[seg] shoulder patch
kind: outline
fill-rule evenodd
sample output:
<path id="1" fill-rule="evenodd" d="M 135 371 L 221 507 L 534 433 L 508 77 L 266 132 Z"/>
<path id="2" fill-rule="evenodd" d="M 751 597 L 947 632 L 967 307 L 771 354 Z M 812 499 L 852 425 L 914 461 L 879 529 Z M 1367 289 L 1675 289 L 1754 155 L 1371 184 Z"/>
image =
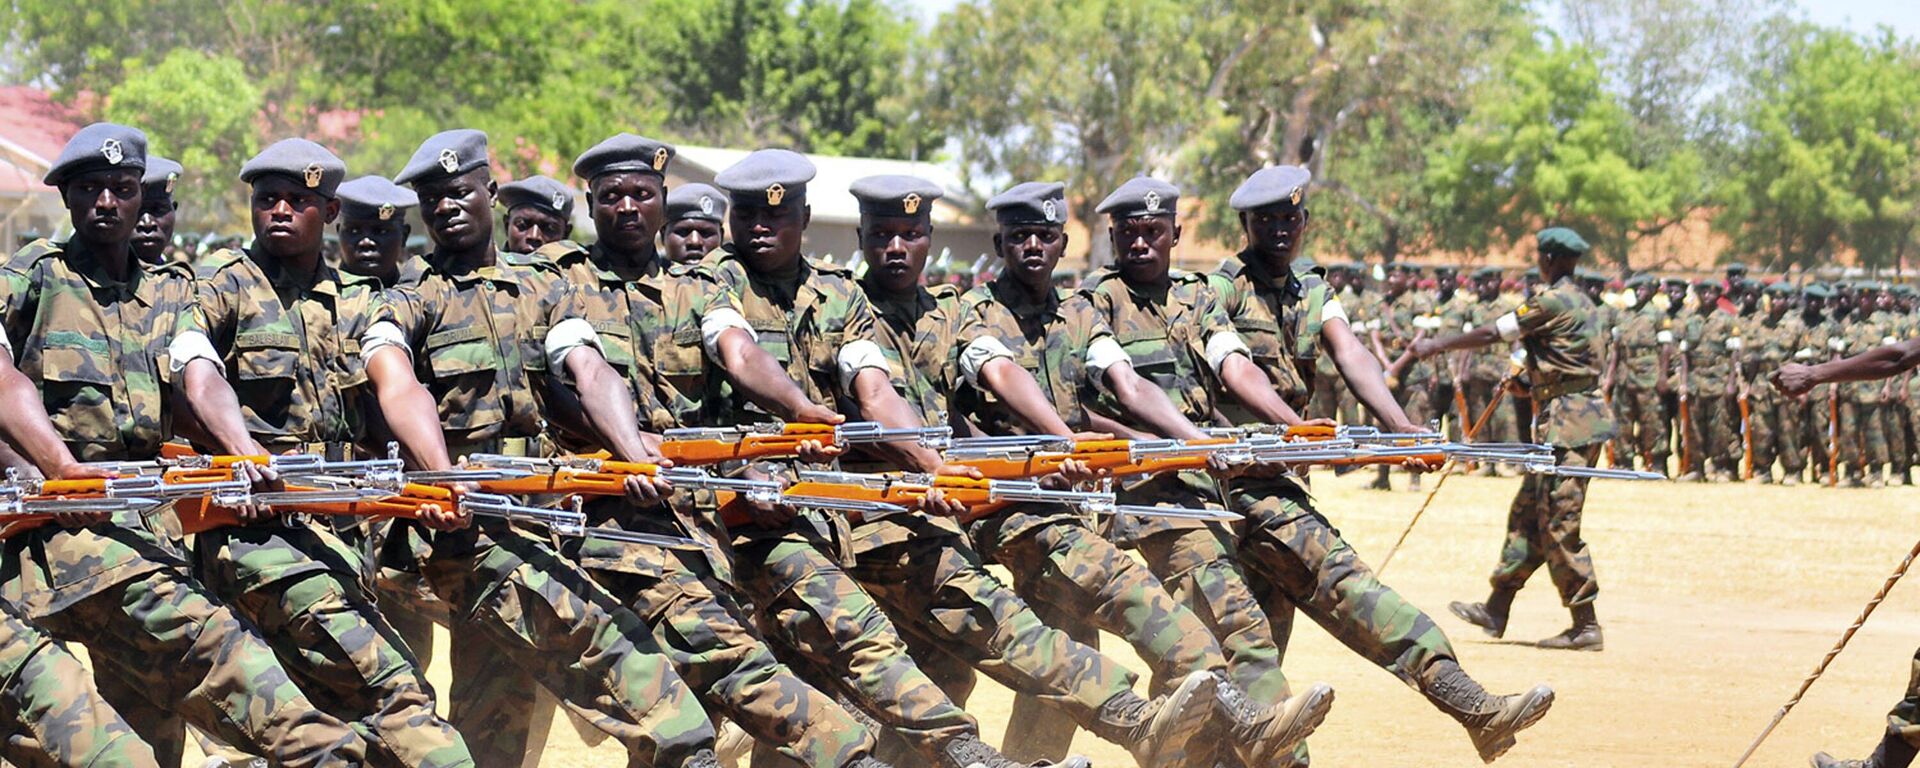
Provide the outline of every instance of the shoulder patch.
<path id="1" fill-rule="evenodd" d="M 239 263 L 245 259 L 245 253 L 239 249 L 231 248 L 223 248 L 207 256 L 200 264 L 198 268 L 198 276 L 203 279 L 211 278 L 215 273 Z"/>

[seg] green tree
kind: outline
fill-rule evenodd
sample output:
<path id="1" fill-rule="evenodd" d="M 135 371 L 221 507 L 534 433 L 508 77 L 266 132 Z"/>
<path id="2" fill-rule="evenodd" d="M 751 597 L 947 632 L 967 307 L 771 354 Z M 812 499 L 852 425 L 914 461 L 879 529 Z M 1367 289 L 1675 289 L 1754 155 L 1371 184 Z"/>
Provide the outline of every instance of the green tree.
<path id="1" fill-rule="evenodd" d="M 142 128 L 149 138 L 149 151 L 172 158 L 184 166 L 187 179 L 175 191 L 183 205 L 181 228 L 187 230 L 214 228 L 239 216 L 235 164 L 257 151 L 259 144 L 254 123 L 261 106 L 261 94 L 250 82 L 239 61 L 183 48 L 174 50 L 156 65 L 133 73 L 107 94 L 105 118 Z"/>

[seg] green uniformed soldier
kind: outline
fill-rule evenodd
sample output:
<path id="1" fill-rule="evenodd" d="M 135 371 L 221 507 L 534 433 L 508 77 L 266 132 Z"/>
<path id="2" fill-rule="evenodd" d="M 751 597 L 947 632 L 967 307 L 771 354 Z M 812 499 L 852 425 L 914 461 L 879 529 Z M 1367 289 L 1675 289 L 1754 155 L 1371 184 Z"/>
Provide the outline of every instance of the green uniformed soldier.
<path id="1" fill-rule="evenodd" d="M 1893 343 L 1874 345 L 1863 353 L 1817 365 L 1788 364 L 1772 374 L 1772 381 L 1785 397 L 1798 397 L 1811 394 L 1814 387 L 1822 383 L 1857 382 L 1871 384 L 1911 372 L 1920 365 L 1920 338 Z M 1920 653 L 1916 653 L 1905 697 L 1889 714 L 1887 729 L 1874 753 L 1866 760 L 1838 760 L 1822 752 L 1811 757 L 1814 768 L 1908 768 L 1920 749 Z"/>
<path id="2" fill-rule="evenodd" d="M 207 329 L 178 336 L 168 349 L 187 396 L 182 403 L 204 430 L 203 443 L 213 453 L 255 456 L 296 452 L 339 460 L 351 458 L 365 437 L 357 403 L 366 380 L 357 342 L 369 326 L 380 287 L 374 280 L 338 273 L 324 260 L 324 228 L 340 209 L 334 192 L 345 174 L 345 164 L 324 147 L 304 139 L 286 139 L 270 146 L 243 165 L 239 179 L 250 185 L 254 243 L 250 249 L 213 252 L 199 267 L 197 300 Z M 361 588 L 361 557 L 324 524 L 296 517 L 272 517 L 259 523 L 218 528 L 195 536 L 196 572 L 202 582 L 262 631 L 298 684 L 321 706 L 360 729 L 381 764 L 408 766 L 465 766 L 473 760 L 459 734 L 435 713 L 433 693 L 408 649 L 375 608 L 371 596 Z M 428 413 L 412 412 L 414 432 L 438 428 Z"/>
<path id="3" fill-rule="evenodd" d="M 833 414 L 808 402 L 774 361 L 757 347 L 736 305 L 706 272 L 693 265 L 668 264 L 656 253 L 655 236 L 665 214 L 664 176 L 674 149 L 656 140 L 624 133 L 606 139 L 577 157 L 572 171 L 587 183 L 589 212 L 600 239 L 589 249 L 563 240 L 540 250 L 579 289 L 550 335 L 546 353 L 580 399 L 585 430 L 561 440 L 580 453 L 606 448 L 620 461 L 657 461 L 642 435 L 697 423 L 721 376 L 708 374 L 709 360 L 784 419 L 815 422 Z M 719 523 L 683 504 L 670 509 L 647 503 L 646 482 L 636 477 L 634 499 L 601 498 L 583 507 L 593 525 L 698 540 L 711 545 L 704 551 L 673 550 L 653 545 L 586 539 L 563 548 L 600 584 L 650 624 L 656 640 L 710 710 L 728 716 L 751 735 L 807 768 L 882 767 L 870 757 L 874 739 L 853 715 L 776 660 L 730 594 L 731 566 L 721 552 Z"/>
<path id="4" fill-rule="evenodd" d="M 1920 376 L 1909 372 L 1896 381 L 1895 395 L 1899 405 L 1893 409 L 1897 415 L 1894 420 L 1901 435 L 1905 449 L 1896 460 L 1896 471 L 1889 481 L 1909 485 L 1916 483 L 1911 470 L 1920 460 L 1920 396 Z M 1899 309 L 1897 315 L 1902 331 L 1898 336 L 1902 340 L 1920 338 L 1920 315 L 1916 315 L 1916 303 L 1920 301 L 1920 291 L 1916 291 L 1912 285 L 1902 284 L 1895 290 Z"/>
<path id="5" fill-rule="evenodd" d="M 760 149 L 716 175 L 715 184 L 730 193 L 729 226 L 733 238 L 702 262 L 736 298 L 761 347 L 778 360 L 811 401 L 896 428 L 925 426 L 910 404 L 894 390 L 886 356 L 874 339 L 877 331 L 871 306 L 848 270 L 801 255 L 801 241 L 811 214 L 806 187 L 816 170 L 804 156 L 786 150 Z M 1018 765 L 978 739 L 978 725 L 915 665 L 895 627 L 844 568 L 852 537 L 843 518 L 786 512 L 757 518 L 755 524 L 731 530 L 740 584 L 766 619 L 771 634 L 815 668 L 830 671 L 862 709 L 909 738 L 922 757 L 936 765 L 958 768 L 980 761 L 989 767 Z M 937 453 L 917 444 L 890 443 L 872 446 L 874 456 L 899 468 L 930 473 L 948 471 Z M 724 426 L 764 421 L 765 411 L 736 393 L 719 404 L 717 421 Z"/>
<path id="6" fill-rule="evenodd" d="M 1830 473 L 1838 460 L 1837 442 L 1841 439 L 1836 431 L 1840 389 L 1838 384 L 1817 385 L 1801 402 L 1802 442 L 1807 446 L 1811 468 L 1810 479 L 1818 484 L 1833 481 Z M 1804 288 L 1801 314 L 1805 328 L 1801 349 L 1794 355 L 1795 363 L 1811 365 L 1844 357 L 1845 341 L 1836 317 L 1841 311 L 1837 304 L 1837 297 L 1830 285 L 1814 282 Z"/>
<path id="7" fill-rule="evenodd" d="M 1557 465 L 1594 467 L 1603 443 L 1615 434 L 1613 419 L 1597 390 L 1599 341 L 1594 325 L 1592 301 L 1570 279 L 1574 268 L 1590 246 L 1571 229 L 1555 227 L 1538 233 L 1538 263 L 1545 287 L 1492 326 L 1418 345 L 1416 352 L 1424 355 L 1492 343 L 1499 339 L 1520 340 L 1527 351 L 1527 385 L 1537 413 L 1536 439 L 1553 447 Z M 1604 645 L 1593 607 L 1599 589 L 1589 553 L 1579 531 L 1587 483 L 1585 478 L 1532 474 L 1525 479 L 1511 507 L 1506 544 L 1492 579 L 1493 593 L 1486 603 L 1453 603 L 1455 614 L 1498 637 L 1504 635 L 1512 599 L 1543 563 L 1573 616 L 1573 627 L 1537 644 L 1543 648 L 1599 651 Z"/>
<path id="8" fill-rule="evenodd" d="M 1891 389 L 1890 380 L 1848 383 L 1842 387 L 1839 432 L 1842 437 L 1842 459 L 1848 466 L 1847 482 L 1851 486 L 1884 487 L 1888 450 L 1884 413 Z M 1876 347 L 1894 342 L 1888 324 L 1891 318 L 1878 306 L 1882 286 L 1870 280 L 1854 284 L 1854 307 L 1844 326 L 1845 354 L 1857 355 Z"/>
<path id="9" fill-rule="evenodd" d="M 1329 418 L 1341 423 L 1358 423 L 1359 410 L 1355 401 L 1347 390 L 1331 358 L 1319 355 L 1316 359 L 1316 368 L 1312 384 L 1313 394 L 1303 416 Z M 1348 313 L 1354 312 L 1361 302 L 1352 285 L 1359 277 L 1347 264 L 1336 264 L 1326 270 L 1326 279 L 1330 298 L 1336 298 L 1349 308 Z M 1360 322 L 1356 316 L 1355 325 Z"/>
<path id="10" fill-rule="evenodd" d="M 724 241 L 723 225 L 726 219 L 727 198 L 723 192 L 707 184 L 693 183 L 677 186 L 668 191 L 666 198 L 666 224 L 660 235 L 663 257 L 674 263 L 693 263 L 701 260 Z"/>
<path id="11" fill-rule="evenodd" d="M 1781 484 L 1796 485 L 1805 468 L 1806 456 L 1801 444 L 1800 405 L 1764 383 L 1764 376 L 1794 360 L 1804 346 L 1804 325 L 1798 313 L 1793 312 L 1792 299 L 1797 290 L 1782 279 L 1765 288 L 1766 308 L 1763 313 L 1747 320 L 1741 334 L 1744 340 L 1741 361 L 1747 394 L 1754 475 L 1761 483 L 1773 483 L 1773 467 L 1777 462 L 1782 469 Z"/>
<path id="12" fill-rule="evenodd" d="M 150 154 L 142 177 L 143 204 L 130 242 L 138 258 L 146 263 L 159 265 L 170 260 L 169 249 L 172 243 L 178 209 L 173 194 L 184 170 L 177 162 Z M 179 251 L 179 260 L 185 262 L 185 251 Z"/>
<path id="13" fill-rule="evenodd" d="M 1444 420 L 1447 433 L 1451 439 L 1460 440 L 1475 415 L 1465 409 L 1465 356 L 1456 354 L 1434 362 L 1434 384 L 1432 401 L 1436 414 Z M 1433 316 L 1438 321 L 1428 334 L 1446 333 L 1464 326 L 1471 316 L 1474 302 L 1471 291 L 1459 291 L 1462 283 L 1458 268 L 1450 265 L 1434 266 Z"/>
<path id="14" fill-rule="evenodd" d="M 68 242 L 36 241 L 14 255 L 0 277 L 0 307 L 4 307 L 0 380 L 8 388 L 7 433 L 20 453 L 48 478 L 98 477 L 74 461 L 144 460 L 154 457 L 166 438 L 176 373 L 166 352 L 169 339 L 200 328 L 191 280 L 175 268 L 147 266 L 133 255 L 129 242 L 141 206 L 146 137 L 132 128 L 99 122 L 78 131 L 48 172 L 46 183 L 59 188 L 73 218 L 75 236 Z M 176 715 L 228 743 L 287 765 L 329 765 L 366 760 L 367 746 L 360 735 L 304 697 L 260 634 L 189 576 L 187 563 L 151 532 L 136 512 L 81 516 L 6 537 L 0 595 L 56 639 L 84 644 L 98 674 L 115 677 L 146 706 Z"/>
<path id="15" fill-rule="evenodd" d="M 1680 460 L 1669 476 L 1685 475 L 1696 470 L 1698 458 L 1694 438 L 1691 433 L 1690 403 L 1683 403 L 1680 394 L 1685 377 L 1683 368 L 1685 356 L 1681 351 L 1681 343 L 1689 313 L 1687 302 L 1690 283 L 1683 278 L 1669 277 L 1661 280 L 1661 291 L 1666 300 L 1661 330 L 1657 335 L 1662 348 L 1661 379 L 1655 384 L 1663 400 L 1667 432 L 1670 437 L 1670 455 L 1678 455 Z"/>
<path id="16" fill-rule="evenodd" d="M 559 242 L 571 237 L 573 225 L 574 191 L 561 182 L 543 175 L 536 175 L 499 186 L 497 200 L 505 212 L 503 246 L 510 253 L 531 254 L 547 243 Z"/>
<path id="17" fill-rule="evenodd" d="M 1427 338 L 1439 330 L 1431 295 L 1416 289 L 1420 276 L 1420 266 L 1396 261 L 1388 267 L 1385 287 L 1370 328 L 1371 342 L 1395 398 L 1415 424 L 1425 424 L 1436 415 L 1436 407 L 1433 401 L 1434 365 L 1409 355 L 1408 350 L 1414 341 Z M 1388 466 L 1382 465 L 1372 489 L 1390 490 Z M 1420 474 L 1411 475 L 1409 490 L 1419 490 Z"/>
<path id="18" fill-rule="evenodd" d="M 1666 316 L 1653 301 L 1658 282 L 1652 275 L 1640 274 L 1628 279 L 1626 286 L 1633 294 L 1632 305 L 1621 313 L 1613 334 L 1614 353 L 1607 379 L 1613 383 L 1613 404 L 1620 435 L 1616 442 L 1616 461 L 1623 467 L 1630 467 L 1635 456 L 1639 457 L 1648 471 L 1666 473 L 1669 454 L 1669 435 L 1658 384 L 1664 378 L 1663 365 L 1665 357 L 1661 334 L 1666 331 Z"/>
<path id="19" fill-rule="evenodd" d="M 397 569 L 417 568 L 451 610 L 452 666 L 451 720 L 464 732 L 481 766 L 520 764 L 527 735 L 502 718 L 499 698 L 522 699 L 526 689 L 502 690 L 504 658 L 623 744 L 634 766 L 707 768 L 715 765 L 713 728 L 686 684 L 677 676 L 640 619 L 617 603 L 547 542 L 499 520 L 486 520 L 459 531 L 428 534 L 412 522 L 395 526 L 383 555 Z M 466 129 L 440 133 L 423 142 L 395 181 L 414 186 L 435 248 L 397 289 L 386 292 L 386 306 L 362 341 L 362 355 L 381 410 L 409 459 L 425 469 L 444 469 L 451 455 L 482 453 L 538 456 L 550 452 L 544 416 L 547 360 L 539 329 L 553 327 L 564 299 L 560 277 L 536 267 L 531 256 L 498 253 L 492 238 L 493 191 L 484 132 Z M 393 415 L 409 410 L 430 410 L 438 415 L 440 430 L 429 434 L 402 434 Z"/>
<path id="20" fill-rule="evenodd" d="M 1261 597 L 1283 649 L 1295 609 L 1305 614 L 1358 654 L 1395 675 L 1465 727 L 1482 760 L 1495 760 L 1516 744 L 1515 735 L 1544 717 L 1554 697 L 1545 685 L 1508 697 L 1489 694 L 1461 668 L 1450 643 L 1430 617 L 1381 582 L 1316 507 L 1306 489 L 1288 478 L 1248 477 L 1226 481 L 1229 508 L 1248 518 L 1239 541 L 1240 559 L 1248 575 L 1267 585 Z M 1293 268 L 1310 215 L 1305 198 L 1311 175 L 1299 166 L 1275 166 L 1254 173 L 1228 201 L 1240 214 L 1248 246 L 1208 278 L 1229 318 L 1243 338 L 1267 385 L 1292 403 L 1303 403 L 1307 392 L 1303 376 L 1316 356 L 1332 356 L 1348 385 L 1388 430 L 1405 431 L 1418 428 L 1393 400 L 1375 360 L 1348 327 L 1343 306 L 1327 296 L 1318 274 Z M 1222 409 L 1228 418 L 1245 424 L 1256 414 L 1248 408 L 1252 388 L 1244 388 Z"/>
<path id="21" fill-rule="evenodd" d="M 1513 442 L 1520 439 L 1511 407 L 1492 407 L 1496 398 L 1505 399 L 1498 394 L 1513 367 L 1510 347 L 1496 344 L 1457 353 L 1465 372 L 1466 403 L 1470 418 L 1478 419 L 1482 413 L 1487 413 L 1487 420 L 1475 437 L 1478 442 Z M 1473 273 L 1474 302 L 1459 327 L 1461 333 L 1490 324 L 1513 309 L 1513 305 L 1503 291 L 1504 276 L 1500 267 L 1486 266 Z M 1515 472 L 1512 468 L 1483 464 L 1475 471 L 1482 475 L 1501 474 L 1509 477 Z"/>
<path id="22" fill-rule="evenodd" d="M 1741 453 L 1738 429 L 1740 423 L 1737 399 L 1737 373 L 1734 361 L 1742 341 L 1738 336 L 1738 315 L 1721 302 L 1721 285 L 1716 281 L 1701 279 L 1693 284 L 1696 306 L 1683 327 L 1680 350 L 1685 360 L 1686 379 L 1681 384 L 1681 396 L 1690 399 L 1690 420 L 1698 463 L 1693 473 L 1681 478 L 1723 482 L 1731 481 L 1738 470 Z"/>

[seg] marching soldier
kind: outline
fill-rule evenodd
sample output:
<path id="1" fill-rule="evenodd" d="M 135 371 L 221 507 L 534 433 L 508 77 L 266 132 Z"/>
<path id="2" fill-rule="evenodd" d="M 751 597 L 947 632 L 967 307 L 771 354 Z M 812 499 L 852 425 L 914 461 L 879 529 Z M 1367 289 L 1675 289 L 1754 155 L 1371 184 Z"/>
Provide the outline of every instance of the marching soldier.
<path id="1" fill-rule="evenodd" d="M 666 224 L 661 233 L 662 255 L 671 263 L 695 263 L 701 260 L 724 241 L 723 226 L 725 222 L 728 202 L 724 193 L 708 184 L 693 183 L 672 188 L 666 195 Z"/>
<path id="2" fill-rule="evenodd" d="M 1378 304 L 1374 322 L 1370 324 L 1371 340 L 1395 399 L 1400 404 L 1414 424 L 1426 424 L 1436 413 L 1433 399 L 1434 367 L 1407 352 L 1412 343 L 1426 338 L 1438 329 L 1431 296 L 1416 290 L 1421 268 L 1405 262 L 1395 262 L 1388 267 L 1385 290 Z M 1382 465 L 1372 488 L 1386 491 L 1391 488 L 1388 468 Z M 1417 491 L 1421 483 L 1419 473 L 1410 476 L 1409 490 Z"/>
<path id="3" fill-rule="evenodd" d="M 1475 420 L 1490 407 L 1493 408 L 1475 439 L 1482 442 L 1513 442 L 1520 439 L 1511 408 L 1493 406 L 1495 399 L 1504 399 L 1498 394 L 1512 366 L 1510 348 L 1496 344 L 1459 353 L 1464 362 L 1467 410 Z M 1503 274 L 1499 267 L 1487 266 L 1479 269 L 1472 275 L 1474 296 L 1473 304 L 1459 327 L 1463 333 L 1490 324 L 1513 308 L 1503 293 Z M 1510 477 L 1515 470 L 1483 463 L 1476 471 L 1485 477 L 1499 473 Z"/>
<path id="4" fill-rule="evenodd" d="M 378 279 L 383 286 L 397 285 L 401 278 L 401 264 L 407 260 L 405 244 L 411 232 L 406 213 L 418 206 L 418 198 L 412 191 L 394 184 L 385 178 L 371 175 L 357 178 L 340 184 L 336 191 L 340 211 L 336 230 L 340 250 L 339 259 L 340 269 L 348 274 Z"/>
<path id="5" fill-rule="evenodd" d="M 1764 288 L 1767 300 L 1766 312 L 1748 320 L 1743 330 L 1742 370 L 1748 393 L 1754 476 L 1763 484 L 1773 483 L 1773 466 L 1777 461 L 1782 467 L 1781 484 L 1795 486 L 1805 468 L 1806 454 L 1801 445 L 1800 405 L 1774 388 L 1765 386 L 1764 376 L 1793 360 L 1803 347 L 1805 328 L 1799 315 L 1792 311 L 1793 287 L 1783 280 Z"/>
<path id="6" fill-rule="evenodd" d="M 1681 351 L 1687 378 L 1681 383 L 1681 396 L 1690 399 L 1690 421 L 1697 465 L 1683 480 L 1694 479 L 1715 482 L 1729 482 L 1737 471 L 1740 453 L 1738 436 L 1737 375 L 1734 362 L 1742 342 L 1738 335 L 1738 317 L 1731 308 L 1723 306 L 1720 282 L 1702 278 L 1694 283 L 1695 311 L 1688 316 L 1681 335 Z"/>
<path id="7" fill-rule="evenodd" d="M 1613 333 L 1614 355 L 1609 359 L 1610 371 L 1606 378 L 1614 385 L 1614 410 L 1621 434 L 1617 442 L 1616 459 L 1621 467 L 1630 467 L 1634 456 L 1639 455 L 1648 471 L 1666 474 L 1670 448 L 1665 413 L 1658 384 L 1664 379 L 1665 348 L 1660 336 L 1666 331 L 1666 317 L 1653 301 L 1658 280 L 1650 275 L 1640 274 L 1629 279 L 1625 285 L 1633 294 L 1633 305 L 1622 313 Z"/>
<path id="8" fill-rule="evenodd" d="M 1841 439 L 1835 431 L 1840 393 L 1840 384 L 1817 385 L 1801 403 L 1802 441 L 1807 446 L 1812 470 L 1810 477 L 1816 484 L 1837 481 L 1829 475 L 1839 460 L 1837 445 Z M 1818 282 L 1808 284 L 1803 290 L 1802 318 L 1805 328 L 1801 349 L 1793 356 L 1796 364 L 1813 365 L 1843 357 L 1846 342 L 1836 317 L 1843 311 L 1839 308 L 1836 295 L 1830 286 Z"/>
<path id="9" fill-rule="evenodd" d="M 1573 230 L 1552 227 L 1537 234 L 1539 267 L 1544 288 L 1491 326 L 1415 345 L 1421 356 L 1519 339 L 1527 351 L 1528 392 L 1537 414 L 1536 438 L 1553 447 L 1557 465 L 1594 467 L 1603 443 L 1615 434 L 1612 418 L 1597 390 L 1599 341 L 1594 327 L 1592 302 L 1570 279 L 1575 266 L 1590 248 Z M 1600 651 L 1604 643 L 1593 605 L 1599 591 L 1591 559 L 1579 530 L 1587 479 L 1534 474 L 1525 478 L 1510 511 L 1506 544 L 1492 580 L 1494 592 L 1485 603 L 1453 604 L 1455 613 L 1496 637 L 1504 636 L 1511 600 L 1543 563 L 1573 616 L 1573 627 L 1536 645 L 1543 648 Z"/>
<path id="10" fill-rule="evenodd" d="M 101 476 L 76 461 L 144 460 L 157 455 L 176 402 L 177 367 L 167 352 L 169 339 L 200 333 L 192 282 L 172 269 L 152 268 L 135 258 L 129 242 L 141 206 L 146 136 L 125 126 L 96 122 L 75 134 L 47 174 L 46 182 L 59 188 L 72 214 L 75 234 L 67 243 L 36 241 L 14 255 L 0 279 L 5 334 L 0 347 L 0 384 L 5 386 L 4 433 L 41 474 L 53 479 Z M 56 639 L 84 644 L 98 674 L 115 677 L 146 706 L 175 715 L 228 743 L 287 765 L 332 765 L 366 760 L 367 744 L 355 731 L 305 698 L 259 633 L 190 577 L 188 565 L 133 512 L 74 516 L 6 537 L 0 595 Z"/>
<path id="11" fill-rule="evenodd" d="M 1841 458 L 1849 465 L 1847 480 L 1850 486 L 1880 488 L 1885 486 L 1885 469 L 1889 456 L 1884 413 L 1891 391 L 1891 381 L 1866 381 L 1843 385 L 1839 427 L 1844 451 Z M 1882 285 L 1864 280 L 1854 285 L 1854 308 L 1844 326 L 1845 354 L 1858 355 L 1877 346 L 1894 342 L 1888 326 L 1891 318 L 1879 306 Z"/>
<path id="12" fill-rule="evenodd" d="M 168 250 L 172 243 L 178 209 L 173 192 L 184 170 L 178 162 L 150 154 L 142 178 L 143 204 L 130 242 L 137 257 L 143 262 L 157 265 L 166 263 L 169 259 Z"/>
<path id="13" fill-rule="evenodd" d="M 574 199 L 573 189 L 554 179 L 541 174 L 499 186 L 498 201 L 506 212 L 503 245 L 508 253 L 532 254 L 545 244 L 565 240 L 572 235 Z"/>
<path id="14" fill-rule="evenodd" d="M 1456 353 L 1436 362 L 1432 402 L 1438 415 L 1452 414 L 1445 417 L 1447 432 L 1451 439 L 1460 440 L 1474 417 L 1465 407 L 1466 357 Z M 1435 286 L 1433 300 L 1433 316 L 1439 321 L 1429 334 L 1448 332 L 1464 326 L 1469 320 L 1474 302 L 1470 292 L 1459 291 L 1461 283 L 1458 270 L 1450 265 L 1434 266 Z"/>
<path id="15" fill-rule="evenodd" d="M 1684 355 L 1681 344 L 1689 314 L 1686 301 L 1691 283 L 1681 278 L 1671 277 L 1661 280 L 1661 290 L 1667 300 L 1662 327 L 1657 337 L 1662 347 L 1662 377 L 1656 386 L 1665 404 L 1665 418 L 1671 438 L 1671 450 L 1680 456 L 1679 467 L 1668 476 L 1685 476 L 1696 471 L 1699 458 L 1695 439 L 1691 432 L 1692 424 L 1689 402 L 1682 392 L 1685 387 Z"/>

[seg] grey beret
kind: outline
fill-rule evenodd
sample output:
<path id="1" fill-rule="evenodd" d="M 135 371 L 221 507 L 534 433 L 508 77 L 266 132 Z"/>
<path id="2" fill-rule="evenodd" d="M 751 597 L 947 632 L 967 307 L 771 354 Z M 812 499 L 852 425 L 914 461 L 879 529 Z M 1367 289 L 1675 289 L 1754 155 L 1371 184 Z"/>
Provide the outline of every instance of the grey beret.
<path id="1" fill-rule="evenodd" d="M 242 182 L 251 184 L 261 176 L 273 174 L 290 177 L 308 189 L 328 198 L 334 197 L 335 191 L 346 175 L 345 163 L 333 153 L 317 143 L 302 138 L 289 138 L 274 143 L 243 164 L 239 177 Z"/>
<path id="2" fill-rule="evenodd" d="M 1064 197 L 1065 185 L 1060 182 L 1024 182 L 1006 190 L 988 200 L 986 207 L 995 214 L 997 222 L 1002 225 L 1029 224 L 1041 224 L 1063 226 L 1067 220 L 1067 210 Z"/>
<path id="3" fill-rule="evenodd" d="M 1304 203 L 1307 188 L 1312 177 L 1308 170 L 1299 166 L 1282 165 L 1264 168 L 1250 175 L 1231 195 L 1229 203 L 1234 210 L 1243 211 L 1279 204 L 1295 209 Z"/>
<path id="4" fill-rule="evenodd" d="M 398 184 L 416 184 L 422 181 L 457 176 L 488 165 L 488 147 L 486 133 L 475 129 L 456 129 L 436 134 L 421 144 L 403 169 L 393 180 Z"/>
<path id="5" fill-rule="evenodd" d="M 163 194 L 171 195 L 179 178 L 183 175 L 184 169 L 180 164 L 172 160 L 155 155 L 149 155 L 142 179 L 142 185 L 150 188 L 159 187 Z"/>
<path id="6" fill-rule="evenodd" d="M 126 168 L 145 171 L 147 138 L 140 130 L 122 125 L 100 122 L 85 126 L 70 139 L 52 165 L 43 180 L 47 185 L 58 186 L 76 175 L 94 171 Z"/>
<path id="7" fill-rule="evenodd" d="M 727 209 L 726 195 L 720 190 L 707 184 L 693 183 L 675 187 L 669 190 L 666 197 L 666 212 L 668 222 L 695 219 L 723 222 Z"/>
<path id="8" fill-rule="evenodd" d="M 533 206 L 555 214 L 564 219 L 570 219 L 574 206 L 574 191 L 561 182 L 543 175 L 538 175 L 499 186 L 498 199 L 507 212 L 525 206 Z"/>
<path id="9" fill-rule="evenodd" d="M 590 181 L 603 174 L 625 171 L 638 171 L 664 176 L 670 160 L 676 153 L 674 147 L 663 142 L 629 133 L 621 133 L 601 142 L 580 155 L 571 167 L 576 176 Z"/>
<path id="10" fill-rule="evenodd" d="M 337 197 L 342 203 L 341 218 L 387 220 L 404 217 L 405 210 L 419 205 L 417 194 L 380 176 L 368 175 L 341 184 L 337 190 Z"/>
<path id="11" fill-rule="evenodd" d="M 941 197 L 944 191 L 939 185 L 918 177 L 906 175 L 877 175 L 860 178 L 851 184 L 849 191 L 859 202 L 861 214 L 884 216 L 930 216 L 931 202 Z"/>
<path id="12" fill-rule="evenodd" d="M 778 206 L 789 196 L 804 197 L 806 184 L 816 176 L 815 165 L 801 154 L 783 149 L 762 149 L 753 152 L 716 175 L 715 184 L 729 193 L 735 204 Z"/>
<path id="13" fill-rule="evenodd" d="M 1174 216 L 1180 191 L 1174 184 L 1144 176 L 1128 180 L 1096 206 L 1096 212 L 1106 214 L 1115 219 L 1126 219 L 1144 216 Z"/>

